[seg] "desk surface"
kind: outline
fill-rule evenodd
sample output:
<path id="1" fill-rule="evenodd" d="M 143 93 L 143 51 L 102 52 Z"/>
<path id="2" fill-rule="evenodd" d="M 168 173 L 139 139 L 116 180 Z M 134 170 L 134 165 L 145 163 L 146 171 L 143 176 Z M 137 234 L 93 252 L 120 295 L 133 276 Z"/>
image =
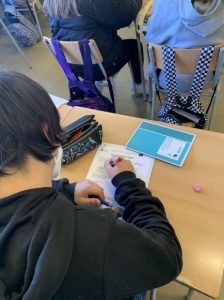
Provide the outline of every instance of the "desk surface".
<path id="1" fill-rule="evenodd" d="M 217 133 L 185 127 L 180 128 L 190 132 L 195 133 L 197 136 L 183 167 L 181 168 L 156 160 L 152 172 L 149 187 L 153 194 L 159 197 L 164 204 L 169 218 L 175 229 L 182 246 L 184 264 L 182 273 L 177 280 L 182 283 L 212 297 L 218 297 L 222 281 L 224 261 L 224 157 L 224 135 Z M 103 142 L 125 145 L 132 133 L 140 123 L 142 119 L 115 114 L 111 114 L 99 111 L 94 111 L 81 108 L 73 108 L 66 106 L 61 106 L 59 110 L 61 114 L 62 126 L 65 126 L 75 119 L 85 114 L 95 114 L 97 121 L 103 125 Z M 93 150 L 78 160 L 63 168 L 62 175 L 68 178 L 72 181 L 84 180 L 96 150 Z M 193 192 L 192 185 L 199 182 L 203 187 L 203 191 L 200 193 Z M 178 126 L 169 125 L 173 128 Z"/>

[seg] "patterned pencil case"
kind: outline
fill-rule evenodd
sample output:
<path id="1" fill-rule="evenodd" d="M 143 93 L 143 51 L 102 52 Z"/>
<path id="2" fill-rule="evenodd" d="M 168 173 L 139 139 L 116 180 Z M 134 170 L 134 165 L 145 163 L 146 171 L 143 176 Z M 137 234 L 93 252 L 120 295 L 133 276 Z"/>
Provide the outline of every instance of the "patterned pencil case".
<path id="1" fill-rule="evenodd" d="M 102 125 L 98 124 L 98 122 L 94 119 L 96 115 L 85 115 L 79 119 L 69 125 L 63 129 L 65 133 L 65 141 L 62 145 L 63 151 L 62 160 L 62 164 L 68 164 L 82 156 L 86 153 L 93 149 L 97 146 L 102 143 Z"/>

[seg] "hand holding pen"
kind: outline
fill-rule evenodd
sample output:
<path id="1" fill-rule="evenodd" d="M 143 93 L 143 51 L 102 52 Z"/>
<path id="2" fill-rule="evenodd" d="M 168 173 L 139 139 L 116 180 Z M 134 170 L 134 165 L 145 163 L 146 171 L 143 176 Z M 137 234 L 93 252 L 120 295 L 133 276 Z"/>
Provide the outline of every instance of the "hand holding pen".
<path id="1" fill-rule="evenodd" d="M 111 166 L 114 167 L 115 166 L 122 161 L 122 158 L 120 157 L 112 157 L 112 159 L 110 161 Z"/>
<path id="2" fill-rule="evenodd" d="M 125 171 L 129 171 L 134 173 L 134 168 L 131 162 L 130 161 L 120 157 L 113 157 L 110 159 L 105 161 L 104 166 L 107 173 L 110 179 L 112 180 L 113 178 L 114 177 L 120 173 Z"/>
<path id="3" fill-rule="evenodd" d="M 76 204 L 79 205 L 91 205 L 98 206 L 101 204 L 101 200 L 99 199 L 104 199 L 105 197 L 104 193 L 103 188 L 94 182 L 91 181 L 87 179 L 84 180 L 76 183 L 74 193 L 74 199 Z"/>
<path id="4" fill-rule="evenodd" d="M 82 181 L 77 183 L 75 189 L 75 194 L 74 196 L 76 204 L 81 205 L 93 205 L 97 206 L 101 204 L 102 204 L 111 208 L 112 208 L 112 206 L 105 198 L 105 196 L 103 190 L 100 186 L 93 182 L 89 180 L 84 180 Z M 134 172 L 134 169 L 130 161 L 120 157 L 116 156 L 115 158 L 115 156 L 110 159 L 106 161 L 105 160 L 104 166 L 107 173 L 110 179 L 111 179 L 118 174 L 122 172 L 127 171 Z"/>

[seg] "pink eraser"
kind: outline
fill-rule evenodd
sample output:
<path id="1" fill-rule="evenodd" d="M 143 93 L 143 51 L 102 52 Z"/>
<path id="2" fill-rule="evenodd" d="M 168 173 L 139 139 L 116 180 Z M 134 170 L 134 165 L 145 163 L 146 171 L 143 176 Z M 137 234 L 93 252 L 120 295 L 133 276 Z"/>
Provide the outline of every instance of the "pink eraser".
<path id="1" fill-rule="evenodd" d="M 199 184 L 195 184 L 193 185 L 193 189 L 195 192 L 199 192 L 198 193 L 202 191 L 202 186 Z"/>

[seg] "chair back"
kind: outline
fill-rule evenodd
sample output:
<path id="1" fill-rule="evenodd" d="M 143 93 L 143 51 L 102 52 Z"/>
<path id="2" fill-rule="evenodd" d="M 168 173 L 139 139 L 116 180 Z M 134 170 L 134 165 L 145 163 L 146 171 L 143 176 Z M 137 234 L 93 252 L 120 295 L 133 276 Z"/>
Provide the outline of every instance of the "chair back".
<path id="1" fill-rule="evenodd" d="M 175 48 L 175 58 L 176 72 L 181 73 L 190 74 L 195 73 L 196 68 L 200 54 L 201 48 L 183 49 L 185 48 Z M 224 44 L 216 45 L 209 67 L 208 72 L 215 72 L 214 80 L 213 84 L 213 88 L 216 86 L 221 72 L 222 67 L 222 63 L 224 56 Z M 150 60 L 153 66 L 153 77 L 156 83 L 158 83 L 158 79 L 156 75 L 156 69 L 164 70 L 163 55 L 163 50 L 161 45 L 149 44 L 148 49 Z"/>
<path id="2" fill-rule="evenodd" d="M 212 85 L 204 86 L 203 89 L 212 88 L 213 92 L 211 96 L 211 99 L 207 109 L 207 113 L 212 103 L 212 108 L 211 115 L 209 122 L 208 128 L 210 128 L 212 121 L 214 117 L 214 109 L 216 104 L 216 91 L 219 81 L 220 76 L 222 71 L 222 64 L 224 57 L 224 44 L 216 45 L 209 65 L 208 72 L 214 72 L 214 76 L 213 80 Z M 152 76 L 152 88 L 153 92 L 152 99 L 152 109 L 151 116 L 153 120 L 155 116 L 156 104 L 156 91 L 160 91 L 159 83 L 159 79 L 157 75 L 157 69 L 165 69 L 163 58 L 163 50 L 161 45 L 148 44 L 148 52 L 152 69 L 151 68 Z M 177 73 L 190 74 L 195 74 L 198 63 L 201 51 L 201 48 L 187 49 L 175 48 L 175 65 Z M 213 98 L 215 99 L 213 102 L 212 102 Z M 164 89 L 161 90 L 165 91 Z"/>
<path id="3" fill-rule="evenodd" d="M 195 68 L 196 68 L 200 53 L 201 48 L 185 49 L 180 48 L 176 48 L 175 50 L 175 54 L 176 72 L 179 73 L 188 73 L 190 74 L 195 72 Z M 163 53 L 162 46 L 158 45 L 150 44 L 149 49 L 151 48 L 153 52 L 154 56 L 154 63 L 157 69 L 164 69 L 163 58 Z M 220 49 L 224 47 L 224 45 L 217 45 L 215 48 L 212 59 L 210 63 L 208 71 L 211 72 L 215 71 L 219 55 L 219 53 Z"/>
<path id="4" fill-rule="evenodd" d="M 152 10 L 153 2 L 152 0 L 148 0 L 147 2 L 143 4 L 138 14 L 137 15 L 135 22 L 136 30 L 139 33 L 145 32 L 147 31 L 146 18 L 150 17 L 151 15 Z"/>
<path id="5" fill-rule="evenodd" d="M 78 41 L 60 41 L 61 48 L 63 51 L 66 58 L 67 62 L 72 64 L 83 65 L 82 55 L 81 54 Z M 95 41 L 92 39 L 89 40 L 89 44 L 91 51 L 91 56 L 93 65 L 94 64 L 102 63 L 103 59 L 101 54 L 97 46 Z M 55 57 L 55 51 L 51 41 L 51 40 L 52 39 L 45 36 L 43 38 L 43 42 L 51 54 Z"/>

